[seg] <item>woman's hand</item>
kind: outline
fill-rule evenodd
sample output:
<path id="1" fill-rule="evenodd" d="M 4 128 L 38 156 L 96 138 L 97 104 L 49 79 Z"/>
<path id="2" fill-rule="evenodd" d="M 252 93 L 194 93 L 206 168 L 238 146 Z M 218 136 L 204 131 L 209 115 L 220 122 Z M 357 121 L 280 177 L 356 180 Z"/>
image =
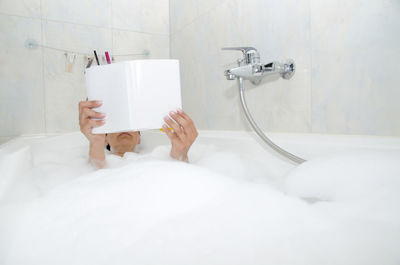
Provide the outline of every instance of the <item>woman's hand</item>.
<path id="1" fill-rule="evenodd" d="M 92 118 L 99 119 L 104 119 L 105 115 L 101 113 L 94 111 L 93 108 L 100 107 L 103 103 L 96 101 L 80 101 L 79 104 L 79 119 L 80 131 L 84 134 L 91 144 L 100 144 L 104 145 L 105 139 L 105 134 L 92 134 L 92 128 L 100 126 L 104 124 L 104 120 L 95 120 Z"/>
<path id="2" fill-rule="evenodd" d="M 171 146 L 170 156 L 175 159 L 182 161 L 188 162 L 188 152 L 191 146 L 197 137 L 198 133 L 193 122 L 189 116 L 181 110 L 169 112 L 172 119 L 167 116 L 163 120 L 167 123 L 163 125 L 163 129 L 171 141 L 172 147 Z M 168 128 L 172 128 L 172 133 Z"/>
<path id="3" fill-rule="evenodd" d="M 90 155 L 89 161 L 97 167 L 101 168 L 105 166 L 105 155 L 104 150 L 105 138 L 105 134 L 92 134 L 92 128 L 100 126 L 106 122 L 103 120 L 93 120 L 96 119 L 105 119 L 105 114 L 94 111 L 93 109 L 102 105 L 102 103 L 97 101 L 80 101 L 79 104 L 79 120 L 80 130 L 86 137 L 90 143 L 89 157 Z"/>

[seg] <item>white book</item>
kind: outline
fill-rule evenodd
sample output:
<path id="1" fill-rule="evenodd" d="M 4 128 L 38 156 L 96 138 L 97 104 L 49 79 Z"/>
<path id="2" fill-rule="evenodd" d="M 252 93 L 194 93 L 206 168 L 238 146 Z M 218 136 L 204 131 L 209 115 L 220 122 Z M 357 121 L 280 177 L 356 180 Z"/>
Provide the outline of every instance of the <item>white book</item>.
<path id="1" fill-rule="evenodd" d="M 142 60 L 128 61 L 104 65 L 96 66 L 86 69 L 86 81 L 88 100 L 99 100 L 103 101 L 103 105 L 93 110 L 106 114 L 105 125 L 98 127 L 92 129 L 92 133 L 99 134 L 129 131 L 140 131 L 152 129 L 159 129 L 165 123 L 163 119 L 171 111 L 181 107 L 181 98 L 179 60 L 147 60 Z"/>

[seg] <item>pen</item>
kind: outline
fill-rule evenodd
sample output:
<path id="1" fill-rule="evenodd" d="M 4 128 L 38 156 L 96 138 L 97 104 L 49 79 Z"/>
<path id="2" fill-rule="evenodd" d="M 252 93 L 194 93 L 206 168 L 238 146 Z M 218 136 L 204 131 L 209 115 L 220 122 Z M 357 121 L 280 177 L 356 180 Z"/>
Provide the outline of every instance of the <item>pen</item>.
<path id="1" fill-rule="evenodd" d="M 97 65 L 100 65 L 99 60 L 97 55 L 96 50 L 94 50 L 94 54 L 96 59 Z"/>
<path id="2" fill-rule="evenodd" d="M 106 58 L 108 64 L 112 64 L 111 63 L 110 57 L 108 52 L 106 50 L 105 54 Z"/>

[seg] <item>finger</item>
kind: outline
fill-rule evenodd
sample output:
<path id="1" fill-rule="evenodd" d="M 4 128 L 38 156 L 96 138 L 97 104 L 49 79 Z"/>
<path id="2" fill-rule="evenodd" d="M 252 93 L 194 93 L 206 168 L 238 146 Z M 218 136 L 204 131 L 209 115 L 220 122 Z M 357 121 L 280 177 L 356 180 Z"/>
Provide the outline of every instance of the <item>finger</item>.
<path id="1" fill-rule="evenodd" d="M 197 129 L 195 127 L 193 123 L 191 123 L 191 126 L 190 124 L 188 131 L 189 129 L 189 134 L 188 132 L 187 136 L 190 140 L 191 143 L 193 143 L 197 137 L 198 135 Z"/>
<path id="2" fill-rule="evenodd" d="M 177 114 L 176 120 L 179 120 L 179 122 L 182 126 L 185 133 L 185 134 L 191 143 L 192 142 L 196 139 L 197 135 L 197 131 L 195 127 L 193 122 L 190 119 L 189 121 L 185 119 L 179 114 Z"/>
<path id="3" fill-rule="evenodd" d="M 197 131 L 197 130 L 192 119 L 190 118 L 188 114 L 185 113 L 182 109 L 178 109 L 177 112 L 177 113 L 187 121 L 187 128 L 185 128 L 185 130 L 187 129 L 191 135 L 195 135 L 194 138 L 196 138 L 198 134 Z"/>
<path id="4" fill-rule="evenodd" d="M 185 132 L 188 137 L 193 138 L 195 139 L 197 135 L 197 131 L 193 122 L 185 113 L 181 112 L 178 110 L 176 118 L 177 119 L 179 120 L 179 123 L 183 124 L 182 127 L 183 127 Z M 186 115 L 186 119 L 185 117 Z"/>
<path id="5" fill-rule="evenodd" d="M 84 108 L 92 108 L 99 107 L 103 104 L 102 103 L 101 101 L 97 101 L 94 100 L 90 101 L 80 101 L 79 104 L 79 111 L 82 112 Z"/>
<path id="6" fill-rule="evenodd" d="M 172 111 L 171 110 L 170 115 L 178 124 L 179 125 L 182 127 L 183 127 L 184 132 L 185 132 L 187 128 L 186 128 L 188 124 L 188 121 L 186 120 L 179 114 L 176 112 Z"/>
<path id="7" fill-rule="evenodd" d="M 101 126 L 105 124 L 105 121 L 103 120 L 96 120 L 88 119 L 88 120 L 87 124 L 92 128 Z"/>
<path id="8" fill-rule="evenodd" d="M 185 119 L 188 121 L 192 122 L 193 123 L 192 119 L 189 117 L 190 116 L 186 114 L 182 109 L 178 109 L 177 112 L 179 114 Z"/>
<path id="9" fill-rule="evenodd" d="M 83 113 L 83 117 L 95 118 L 100 119 L 104 119 L 106 115 L 103 113 L 94 111 L 94 110 L 88 108 L 84 108 Z"/>
<path id="10" fill-rule="evenodd" d="M 169 127 L 165 124 L 162 126 L 163 130 L 168 137 L 171 141 L 175 139 L 177 136 L 169 130 Z"/>
<path id="11" fill-rule="evenodd" d="M 85 109 L 90 109 L 95 107 L 99 107 L 103 104 L 102 103 L 101 101 L 83 101 L 79 102 L 79 119 L 81 123 L 81 120 L 87 118 L 86 114 L 85 116 L 84 113 Z"/>
<path id="12" fill-rule="evenodd" d="M 171 119 L 167 116 L 165 118 L 164 116 L 164 121 L 172 128 L 175 134 L 183 141 L 187 140 L 186 139 L 185 135 L 181 127 Z"/>

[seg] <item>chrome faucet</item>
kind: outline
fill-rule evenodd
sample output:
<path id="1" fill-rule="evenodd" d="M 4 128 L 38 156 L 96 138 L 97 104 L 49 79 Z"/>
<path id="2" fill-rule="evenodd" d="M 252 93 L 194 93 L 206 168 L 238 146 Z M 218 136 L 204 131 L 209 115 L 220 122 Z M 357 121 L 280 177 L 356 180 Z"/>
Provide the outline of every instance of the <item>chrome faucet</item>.
<path id="1" fill-rule="evenodd" d="M 259 52 L 255 48 L 251 47 L 228 47 L 226 48 L 222 48 L 222 50 L 233 50 L 242 51 L 244 58 L 238 60 L 238 67 L 226 70 L 224 74 L 228 80 L 234 80 L 240 78 L 251 81 L 255 85 L 259 84 L 264 76 L 274 74 L 279 74 L 285 79 L 290 79 L 294 75 L 295 71 L 295 65 L 293 60 L 289 59 L 284 62 L 273 62 L 266 64 L 261 64 Z"/>
<path id="2" fill-rule="evenodd" d="M 297 156 L 281 148 L 268 138 L 253 118 L 247 106 L 245 95 L 244 80 L 248 80 L 257 85 L 259 84 L 264 76 L 274 74 L 280 74 L 285 79 L 289 79 L 295 74 L 295 65 L 293 60 L 289 59 L 282 63 L 278 62 L 273 62 L 266 64 L 261 64 L 259 52 L 254 47 L 233 47 L 231 48 L 224 48 L 221 50 L 237 50 L 243 53 L 244 58 L 238 60 L 238 67 L 226 70 L 224 73 L 228 80 L 233 80 L 237 79 L 239 88 L 240 102 L 245 115 L 251 126 L 263 141 L 280 154 L 292 161 L 299 164 L 306 161 L 302 158 Z"/>

